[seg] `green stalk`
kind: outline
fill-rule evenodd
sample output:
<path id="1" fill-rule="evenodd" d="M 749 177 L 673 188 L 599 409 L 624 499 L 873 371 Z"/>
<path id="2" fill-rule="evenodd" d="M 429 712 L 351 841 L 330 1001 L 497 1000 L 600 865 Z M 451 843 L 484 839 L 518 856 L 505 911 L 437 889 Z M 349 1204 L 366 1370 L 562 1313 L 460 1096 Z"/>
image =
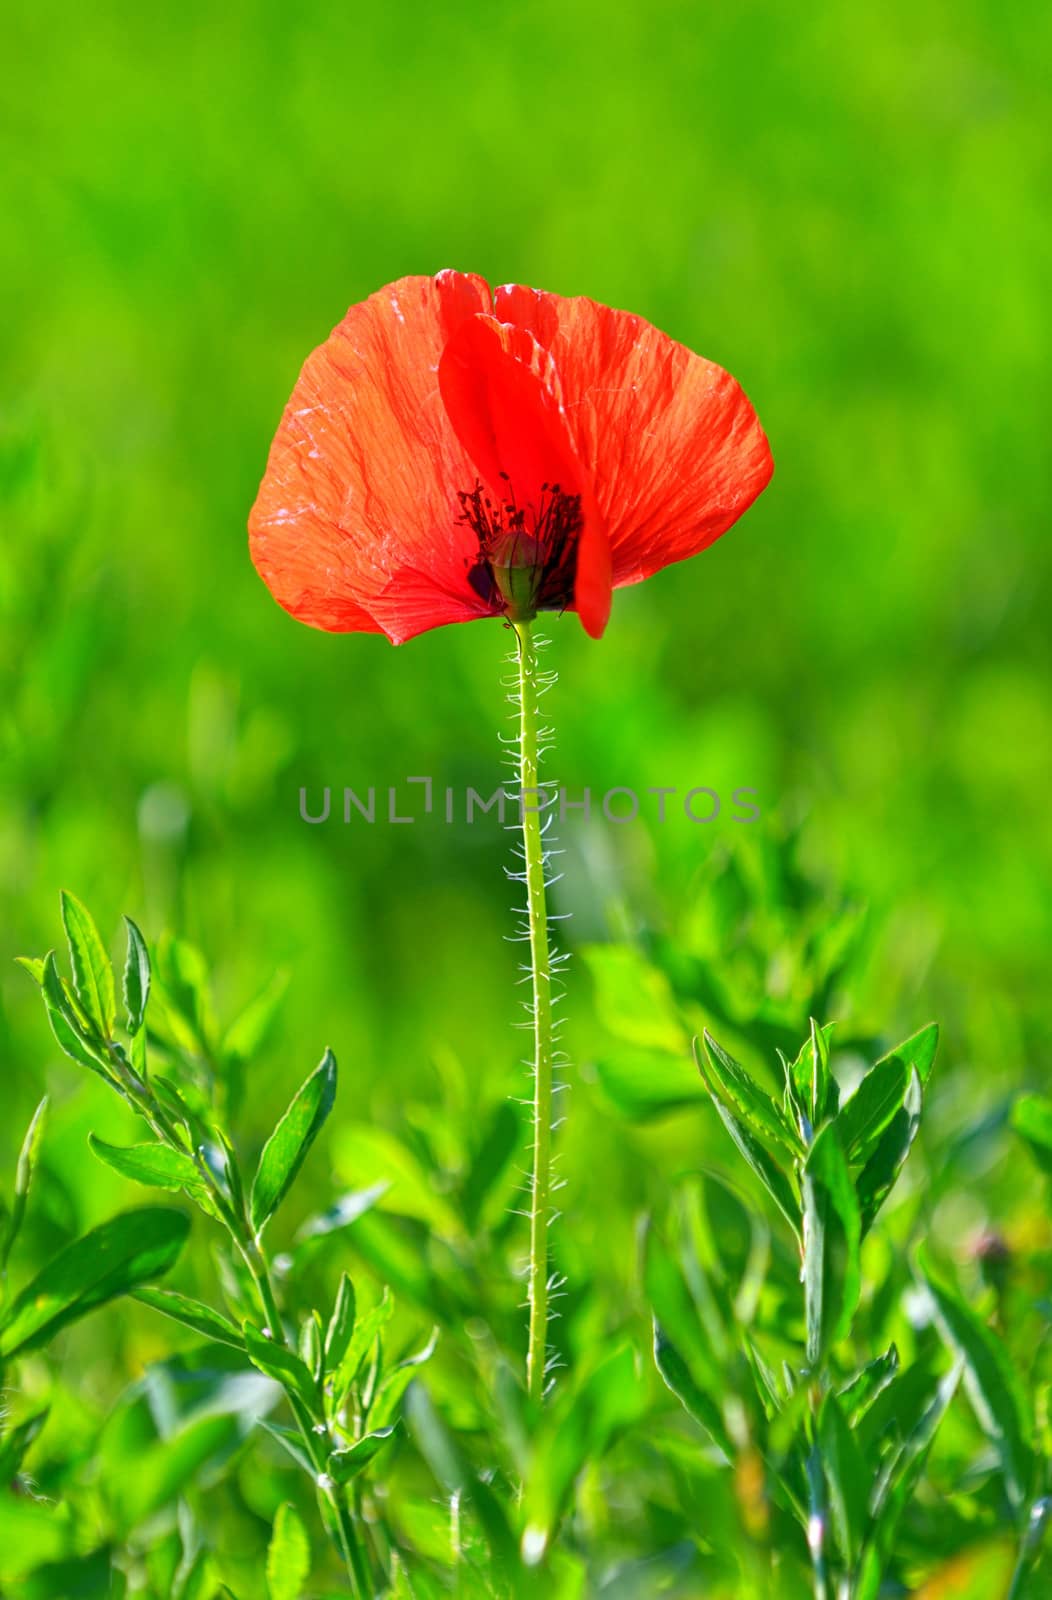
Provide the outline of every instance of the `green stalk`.
<path id="1" fill-rule="evenodd" d="M 553 1086 L 553 1056 L 551 967 L 546 900 L 544 851 L 540 811 L 538 729 L 539 669 L 536 641 L 529 621 L 513 623 L 518 648 L 520 725 L 519 752 L 520 799 L 532 984 L 534 1119 L 533 1162 L 530 1211 L 530 1245 L 528 1291 L 529 1321 L 527 1365 L 527 1390 L 532 1399 L 540 1400 L 544 1393 L 549 1291 L 548 1236 L 551 1187 L 551 1137 Z"/>

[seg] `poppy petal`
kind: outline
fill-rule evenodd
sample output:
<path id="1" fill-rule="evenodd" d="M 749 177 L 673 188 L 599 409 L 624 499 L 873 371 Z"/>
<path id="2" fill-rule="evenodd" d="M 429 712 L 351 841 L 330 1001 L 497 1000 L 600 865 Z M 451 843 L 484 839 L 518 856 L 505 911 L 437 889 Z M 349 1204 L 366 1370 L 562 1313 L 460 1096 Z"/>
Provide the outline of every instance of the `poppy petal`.
<path id="1" fill-rule="evenodd" d="M 443 348 L 458 326 L 491 306 L 485 279 L 448 271 L 436 277 L 405 277 L 352 308 L 326 341 L 307 360 L 279 426 L 249 524 L 251 557 L 278 602 L 302 621 L 328 630 L 384 631 L 395 643 L 429 627 L 493 613 L 468 584 L 467 573 L 476 551 L 473 536 L 458 520 L 457 494 L 475 477 L 475 468 L 450 427 L 438 392 L 437 371 Z M 406 616 L 399 614 L 398 595 L 405 581 Z M 428 594 L 434 598 L 434 620 L 426 620 Z"/>
<path id="2" fill-rule="evenodd" d="M 443 402 L 454 432 L 495 494 L 503 501 L 511 492 L 517 505 L 539 510 L 542 490 L 556 485 L 565 494 L 581 496 L 583 523 L 578 549 L 574 603 L 588 632 L 597 638 L 604 629 L 610 606 L 610 563 L 607 537 L 588 472 L 574 448 L 562 401 L 559 373 L 551 355 L 529 332 L 482 314 L 465 319 L 450 336 L 439 366 L 439 383 Z"/>
<path id="3" fill-rule="evenodd" d="M 589 471 L 609 537 L 615 587 L 646 578 L 667 565 L 697 554 L 727 531 L 765 487 L 774 469 L 768 444 L 752 406 L 734 378 L 635 315 L 611 309 L 587 298 L 569 298 L 510 284 L 494 291 L 494 315 L 530 333 L 553 357 L 561 379 L 565 414 L 577 453 Z"/>

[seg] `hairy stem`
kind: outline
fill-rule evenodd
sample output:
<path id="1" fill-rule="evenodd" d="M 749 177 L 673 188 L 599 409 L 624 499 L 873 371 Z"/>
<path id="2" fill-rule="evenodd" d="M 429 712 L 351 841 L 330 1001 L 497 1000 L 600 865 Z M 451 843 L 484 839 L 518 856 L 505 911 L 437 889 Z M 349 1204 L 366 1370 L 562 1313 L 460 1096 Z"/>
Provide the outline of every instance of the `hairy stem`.
<path id="1" fill-rule="evenodd" d="M 517 641 L 520 716 L 519 757 L 520 801 L 532 982 L 534 1121 L 533 1165 L 531 1189 L 529 1278 L 528 1285 L 529 1327 L 527 1363 L 527 1388 L 531 1398 L 542 1398 L 545 1382 L 549 1289 L 548 1236 L 551 1189 L 551 1140 L 553 1081 L 552 986 L 546 895 L 544 848 L 541 823 L 542 795 L 539 786 L 538 713 L 539 673 L 536 641 L 529 622 L 513 623 Z"/>

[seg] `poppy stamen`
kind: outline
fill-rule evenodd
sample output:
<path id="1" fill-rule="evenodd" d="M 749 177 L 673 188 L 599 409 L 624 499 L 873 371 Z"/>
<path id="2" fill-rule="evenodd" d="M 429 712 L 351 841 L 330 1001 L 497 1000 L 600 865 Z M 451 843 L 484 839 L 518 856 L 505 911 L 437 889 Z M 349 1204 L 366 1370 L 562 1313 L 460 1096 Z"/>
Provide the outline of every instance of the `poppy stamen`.
<path id="1" fill-rule="evenodd" d="M 573 600 L 578 544 L 583 525 L 581 495 L 565 493 L 559 483 L 543 483 L 537 506 L 519 507 L 508 474 L 500 473 L 508 486 L 503 504 L 495 504 L 477 481 L 474 490 L 457 492 L 461 511 L 456 520 L 472 528 L 478 544 L 478 559 L 469 567 L 469 582 L 476 593 L 511 620 L 527 620 L 541 610 L 563 611 Z"/>

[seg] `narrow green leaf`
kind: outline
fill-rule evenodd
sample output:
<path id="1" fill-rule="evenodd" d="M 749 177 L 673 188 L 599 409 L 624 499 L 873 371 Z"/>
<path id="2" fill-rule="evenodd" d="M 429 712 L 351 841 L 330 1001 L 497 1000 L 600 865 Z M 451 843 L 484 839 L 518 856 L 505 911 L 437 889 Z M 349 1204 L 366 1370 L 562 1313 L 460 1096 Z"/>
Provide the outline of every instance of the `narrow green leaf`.
<path id="1" fill-rule="evenodd" d="M 326 1372 L 334 1372 L 345 1357 L 353 1332 L 356 1316 L 356 1296 L 353 1282 L 347 1274 L 343 1272 L 338 1288 L 334 1307 L 326 1333 L 324 1354 Z"/>
<path id="2" fill-rule="evenodd" d="M 716 1110 L 743 1158 L 767 1190 L 799 1239 L 801 1223 L 801 1206 L 792 1180 L 775 1162 L 764 1147 L 710 1089 Z"/>
<path id="3" fill-rule="evenodd" d="M 346 1484 L 358 1475 L 373 1459 L 395 1431 L 395 1425 L 390 1425 L 376 1430 L 366 1435 L 348 1448 L 334 1451 L 328 1456 L 327 1469 L 337 1483 Z"/>
<path id="4" fill-rule="evenodd" d="M 0 1322 L 0 1356 L 10 1357 L 41 1347 L 61 1329 L 111 1299 L 167 1272 L 179 1255 L 189 1231 L 189 1220 L 178 1211 L 149 1207 L 124 1213 L 99 1226 L 58 1254 L 11 1303 Z"/>
<path id="5" fill-rule="evenodd" d="M 304 1160 L 333 1106 L 336 1091 L 337 1065 L 331 1051 L 326 1050 L 321 1064 L 302 1086 L 279 1122 L 263 1150 L 253 1185 L 251 1203 L 252 1224 L 258 1235 L 281 1202 L 295 1178 Z"/>
<path id="6" fill-rule="evenodd" d="M 834 1529 L 846 1567 L 850 1570 L 854 1565 L 866 1531 L 870 1473 L 835 1395 L 828 1392 L 822 1403 L 818 1424 L 818 1439 Z"/>
<path id="7" fill-rule="evenodd" d="M 48 1098 L 46 1095 L 38 1104 L 23 1139 L 17 1163 L 12 1207 L 0 1244 L 0 1272 L 6 1271 L 11 1252 L 20 1232 L 24 1218 L 28 1195 L 37 1163 L 47 1116 Z"/>
<path id="8" fill-rule="evenodd" d="M 823 1119 L 835 1110 L 836 1085 L 831 1073 L 829 1063 L 830 1045 L 834 1024 L 827 1024 L 821 1028 L 812 1017 L 810 1024 L 810 1035 L 789 1069 L 788 1080 L 795 1103 L 803 1112 L 812 1130 L 817 1128 Z"/>
<path id="9" fill-rule="evenodd" d="M 902 1106 L 909 1082 L 910 1069 L 899 1056 L 891 1056 L 874 1065 L 865 1075 L 854 1092 L 842 1105 L 836 1119 L 842 1146 L 849 1164 L 863 1165 L 876 1148 L 882 1134 Z"/>
<path id="10" fill-rule="evenodd" d="M 859 1298 L 861 1282 L 859 1253 L 861 1234 L 861 1222 L 856 1196 L 834 1121 L 822 1128 L 809 1152 L 803 1179 L 803 1264 L 808 1364 L 816 1370 L 829 1347 L 848 1333 Z"/>
<path id="11" fill-rule="evenodd" d="M 319 1313 L 315 1309 L 304 1321 L 300 1329 L 299 1352 L 301 1359 L 319 1383 L 323 1375 L 323 1335 Z"/>
<path id="12" fill-rule="evenodd" d="M 687 1412 L 705 1431 L 730 1462 L 734 1459 L 735 1453 L 718 1404 L 697 1385 L 681 1353 L 668 1339 L 656 1317 L 653 1322 L 653 1353 L 657 1369 L 665 1384 L 676 1397 Z"/>
<path id="13" fill-rule="evenodd" d="M 773 1099 L 753 1080 L 746 1070 L 727 1053 L 706 1029 L 702 1037 L 708 1062 L 708 1071 L 701 1070 L 712 1094 L 714 1088 L 721 1101 L 761 1139 L 785 1151 L 793 1158 L 804 1155 L 804 1146 L 796 1129 Z M 699 1053 L 695 1042 L 695 1056 L 700 1069 Z"/>
<path id="14" fill-rule="evenodd" d="M 336 1392 L 345 1392 L 354 1381 L 362 1364 L 393 1313 L 394 1303 L 389 1291 L 385 1286 L 380 1302 L 355 1324 L 345 1355 L 339 1365 L 336 1376 Z"/>
<path id="15" fill-rule="evenodd" d="M 275 1517 L 267 1556 L 266 1571 L 269 1600 L 298 1600 L 309 1575 L 311 1563 L 311 1551 L 307 1531 L 294 1506 L 290 1502 L 280 1506 Z"/>
<path id="16" fill-rule="evenodd" d="M 160 1188 L 172 1192 L 183 1190 L 195 1200 L 208 1193 L 206 1184 L 190 1155 L 159 1143 L 146 1143 L 130 1147 L 116 1147 L 89 1133 L 88 1142 L 94 1154 L 103 1162 L 124 1177 L 147 1186 Z"/>
<path id="17" fill-rule="evenodd" d="M 997 1335 L 957 1294 L 934 1277 L 926 1251 L 921 1246 L 916 1261 L 932 1299 L 937 1329 L 950 1350 L 964 1362 L 964 1386 L 980 1426 L 999 1454 L 1009 1499 L 1019 1509 L 1029 1493 L 1033 1459 L 1030 1445 L 1031 1425 L 1025 1400 L 1006 1348 Z"/>
<path id="18" fill-rule="evenodd" d="M 196 1300 L 169 1289 L 148 1287 L 134 1290 L 132 1298 L 193 1330 L 206 1338 L 244 1351 L 244 1342 L 237 1327 L 219 1312 Z"/>
<path id="19" fill-rule="evenodd" d="M 1045 1174 L 1052 1176 L 1052 1100 L 1036 1095 L 1024 1095 L 1017 1100 L 1012 1110 L 1011 1124 L 1015 1132 L 1024 1140 L 1034 1159 Z"/>
<path id="20" fill-rule="evenodd" d="M 24 1421 L 7 1430 L 0 1439 L 0 1484 L 7 1488 L 20 1470 L 24 1457 L 45 1426 L 51 1409 L 46 1407 Z"/>
<path id="21" fill-rule="evenodd" d="M 932 1071 L 939 1040 L 939 1028 L 937 1023 L 932 1022 L 904 1041 L 879 1060 L 878 1065 L 896 1057 L 907 1065 L 907 1070 L 916 1071 L 922 1087 L 926 1086 Z"/>
<path id="22" fill-rule="evenodd" d="M 952 1370 L 941 1379 L 932 1394 L 929 1385 L 924 1409 L 909 1421 L 901 1419 L 898 1445 L 882 1469 L 870 1503 L 871 1526 L 858 1564 L 856 1584 L 853 1593 L 856 1600 L 877 1600 L 884 1574 L 894 1550 L 896 1530 L 903 1511 L 912 1496 L 939 1427 L 959 1384 L 963 1364 L 958 1360 Z M 898 1380 L 885 1390 L 880 1400 L 887 1398 L 902 1380 Z M 909 1383 L 914 1374 L 911 1368 L 903 1377 Z"/>
<path id="23" fill-rule="evenodd" d="M 853 1424 L 862 1417 L 899 1370 L 899 1355 L 896 1345 L 892 1344 L 886 1352 L 868 1363 L 847 1383 L 838 1391 L 841 1408 L 849 1422 Z"/>
<path id="24" fill-rule="evenodd" d="M 402 1360 L 383 1378 L 370 1411 L 370 1420 L 375 1428 L 383 1428 L 395 1419 L 395 1412 L 418 1368 L 430 1360 L 437 1346 L 439 1331 L 436 1326 L 424 1347 L 412 1355 Z"/>
<path id="25" fill-rule="evenodd" d="M 128 1034 L 135 1035 L 142 1029 L 150 989 L 151 971 L 149 956 L 145 940 L 135 922 L 125 915 L 124 919 L 127 935 L 127 954 L 123 977 L 123 997 L 127 1015 Z"/>
<path id="26" fill-rule="evenodd" d="M 88 909 L 74 896 L 64 889 L 61 893 L 62 918 L 68 941 L 76 996 L 85 1013 L 104 1040 L 112 1039 L 115 1027 L 116 1007 L 114 976 L 106 950 Z"/>
<path id="27" fill-rule="evenodd" d="M 274 1338 L 269 1337 L 252 1323 L 246 1320 L 242 1328 L 244 1344 L 251 1361 L 259 1370 L 279 1383 L 302 1402 L 312 1414 L 317 1412 L 319 1404 L 319 1387 L 312 1374 L 298 1354 Z"/>
<path id="28" fill-rule="evenodd" d="M 56 965 L 54 952 L 50 952 L 44 961 L 42 987 L 48 1019 L 57 1042 L 64 1052 L 74 1060 L 98 1073 L 112 1083 L 113 1079 L 112 1067 L 101 1044 L 96 1043 L 86 1031 L 68 998 Z"/>
<path id="29" fill-rule="evenodd" d="M 855 1181 L 864 1237 L 891 1192 L 907 1158 L 919 1128 L 922 1106 L 922 1085 L 918 1072 L 912 1070 L 902 1104 L 885 1129 Z"/>
<path id="30" fill-rule="evenodd" d="M 16 957 L 15 962 L 32 977 L 38 986 L 42 986 L 44 973 L 44 958 Z"/>

